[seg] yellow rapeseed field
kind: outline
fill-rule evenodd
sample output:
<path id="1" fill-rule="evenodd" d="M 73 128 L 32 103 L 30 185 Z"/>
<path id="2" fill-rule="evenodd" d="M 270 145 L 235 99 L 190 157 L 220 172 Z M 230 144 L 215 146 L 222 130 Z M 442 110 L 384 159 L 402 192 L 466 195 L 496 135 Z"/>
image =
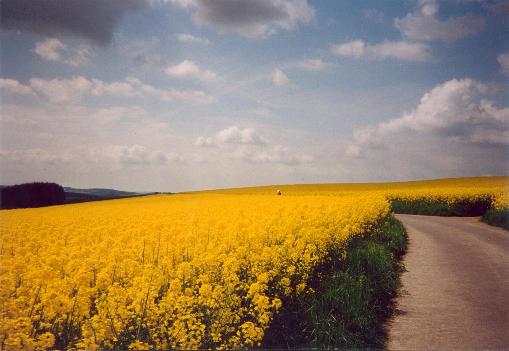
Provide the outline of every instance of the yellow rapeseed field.
<path id="1" fill-rule="evenodd" d="M 506 206 L 508 178 L 499 177 L 443 181 L 439 183 L 401 183 L 334 185 L 304 185 L 235 189 L 172 195 L 162 195 L 32 209 L 0 210 L 1 232 L 0 263 L 0 349 L 19 350 L 62 348 L 99 349 L 118 347 L 135 349 L 156 348 L 194 349 L 199 348 L 246 348 L 259 346 L 265 331 L 287 297 L 314 292 L 305 284 L 316 266 L 326 258 L 331 247 L 343 247 L 349 238 L 369 232 L 390 214 L 389 196 L 445 197 L 451 200 L 468 197 L 486 197 L 500 206 Z M 275 195 L 278 188 L 283 196 Z"/>
<path id="2" fill-rule="evenodd" d="M 199 347 L 237 348 L 257 345 L 285 295 L 304 293 L 308 275 L 330 245 L 342 244 L 349 236 L 362 233 L 388 213 L 388 204 L 381 196 L 334 198 L 319 196 L 260 196 L 210 195 L 166 195 L 36 209 L 2 211 L 1 281 L 0 290 L 1 315 L 0 338 L 7 349 L 42 349 L 65 343 L 77 348 L 94 349 L 125 345 L 137 349 L 145 347 L 195 349 Z"/>

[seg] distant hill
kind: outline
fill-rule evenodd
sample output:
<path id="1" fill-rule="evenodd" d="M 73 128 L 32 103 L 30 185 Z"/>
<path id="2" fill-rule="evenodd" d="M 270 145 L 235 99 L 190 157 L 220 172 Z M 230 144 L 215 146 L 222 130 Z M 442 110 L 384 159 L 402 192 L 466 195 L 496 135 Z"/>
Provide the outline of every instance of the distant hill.
<path id="1" fill-rule="evenodd" d="M 80 188 L 64 187 L 64 191 L 67 193 L 75 193 L 86 194 L 94 196 L 103 197 L 116 197 L 133 196 L 142 194 L 142 193 L 117 190 L 113 189 L 97 188 L 82 189 Z"/>
<path id="2" fill-rule="evenodd" d="M 113 189 L 95 188 L 85 189 L 68 187 L 64 187 L 66 198 L 65 203 L 72 203 L 103 200 L 120 198 L 138 196 L 142 195 L 146 195 L 146 193 L 142 193 L 123 191 Z"/>

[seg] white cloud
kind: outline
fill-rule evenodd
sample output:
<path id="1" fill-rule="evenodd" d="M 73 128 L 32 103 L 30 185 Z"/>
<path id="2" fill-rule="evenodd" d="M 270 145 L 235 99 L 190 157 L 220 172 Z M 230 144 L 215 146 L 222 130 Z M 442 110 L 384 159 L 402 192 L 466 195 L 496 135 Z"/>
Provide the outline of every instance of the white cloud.
<path id="1" fill-rule="evenodd" d="M 438 5 L 436 0 L 419 0 L 418 3 L 418 9 L 423 16 L 433 16 L 437 14 L 439 9 Z"/>
<path id="2" fill-rule="evenodd" d="M 413 135 L 430 136 L 443 141 L 467 144 L 509 146 L 509 107 L 499 108 L 484 97 L 490 90 L 485 84 L 469 79 L 458 80 L 454 79 L 437 86 L 423 96 L 416 109 L 397 118 L 355 131 L 354 136 L 354 141 L 345 152 L 351 156 L 363 156 L 365 151 L 388 146 L 396 136 L 400 136 L 409 141 L 414 139 Z"/>
<path id="3" fill-rule="evenodd" d="M 231 32 L 240 34 L 241 36 L 253 38 L 260 37 L 264 37 L 273 34 L 277 29 L 282 28 L 288 30 L 292 30 L 300 24 L 306 24 L 312 21 L 315 16 L 315 10 L 308 4 L 307 0 L 258 0 L 254 1 L 232 0 L 216 0 L 212 1 L 204 0 L 170 0 L 169 2 L 186 10 L 191 12 L 194 22 L 200 26 L 210 26 L 221 32 Z"/>
<path id="4" fill-rule="evenodd" d="M 357 40 L 335 45 L 331 49 L 331 51 L 335 56 L 375 59 L 394 59 L 398 60 L 422 62 L 431 60 L 430 47 L 429 45 L 422 43 L 403 41 L 386 41 L 376 44 L 368 44 L 361 40 Z"/>
<path id="5" fill-rule="evenodd" d="M 256 129 L 252 128 L 240 128 L 236 126 L 231 126 L 224 129 L 215 134 L 213 137 L 205 137 L 201 136 L 196 140 L 195 145 L 200 146 L 216 146 L 228 144 L 243 144 L 262 145 L 267 143 L 267 141 Z"/>
<path id="6" fill-rule="evenodd" d="M 143 165 L 141 166 L 154 165 L 160 165 L 171 162 L 183 162 L 183 157 L 177 153 L 173 152 L 164 152 L 160 150 L 152 150 L 142 145 L 136 144 L 131 145 L 107 145 L 93 146 L 86 148 L 74 148 L 69 151 L 62 151 L 57 153 L 53 153 L 43 149 L 37 148 L 18 150 L 0 150 L 0 158 L 7 162 L 35 163 L 36 164 L 50 164 L 58 166 L 64 164 L 75 164 L 79 162 L 84 162 L 89 165 L 95 163 L 104 163 L 130 166 Z"/>
<path id="7" fill-rule="evenodd" d="M 287 76 L 282 70 L 278 69 L 277 69 L 273 71 L 272 76 L 272 81 L 274 85 L 279 86 L 284 86 L 289 84 L 290 82 L 289 78 Z"/>
<path id="8" fill-rule="evenodd" d="M 160 99 L 164 101 L 175 101 L 191 102 L 201 104 L 205 104 L 215 102 L 215 98 L 202 91 L 196 90 L 186 90 L 166 89 L 162 89 L 146 84 L 135 78 L 128 78 L 127 81 L 142 95 L 148 96 L 152 96 Z"/>
<path id="9" fill-rule="evenodd" d="M 4 183 L 49 180 L 62 184 L 89 187 L 109 187 L 138 190 L 165 190 L 172 191 L 190 188 L 188 173 L 182 168 L 191 167 L 194 159 L 185 151 L 189 144 L 185 137 L 176 133 L 170 126 L 166 109 L 158 110 L 143 105 L 137 105 L 131 100 L 126 104 L 109 100 L 106 105 L 92 103 L 89 107 L 88 103 L 58 105 L 32 102 L 27 105 L 2 103 L 1 126 L 10 133 L 2 133 L 2 148 L 4 152 L 0 152 L 2 171 L 0 175 Z"/>
<path id="10" fill-rule="evenodd" d="M 297 165 L 312 162 L 312 157 L 308 155 L 298 155 L 291 153 L 289 149 L 281 145 L 275 145 L 268 148 L 261 150 L 245 149 L 247 148 L 241 149 L 234 153 L 234 157 L 250 163 L 268 163 L 288 165 Z"/>
<path id="11" fill-rule="evenodd" d="M 209 39 L 195 36 L 185 33 L 181 33 L 177 35 L 178 42 L 179 41 L 185 43 L 189 43 L 202 44 L 206 45 L 210 44 L 210 40 Z"/>
<path id="12" fill-rule="evenodd" d="M 508 74 L 509 74 L 509 52 L 504 52 L 506 53 L 502 53 L 497 56 L 497 60 L 500 66 L 503 73 Z"/>
<path id="13" fill-rule="evenodd" d="M 153 151 L 142 145 L 135 144 L 133 145 L 115 145 L 105 150 L 101 150 L 101 152 L 106 152 L 106 155 L 116 162 L 124 164 L 133 165 L 164 164 L 163 163 L 179 160 L 179 156 L 175 153 L 165 153 L 161 151 Z"/>
<path id="14" fill-rule="evenodd" d="M 459 39 L 473 35 L 482 30 L 484 26 L 484 20 L 479 17 L 470 15 L 454 17 L 450 17 L 445 20 L 441 20 L 435 17 L 438 12 L 438 3 L 434 0 L 420 0 L 417 11 L 408 14 L 403 18 L 396 18 L 394 22 L 395 27 L 399 30 L 404 37 L 411 40 L 430 41 L 439 41 L 451 43 Z"/>
<path id="15" fill-rule="evenodd" d="M 366 44 L 361 40 L 351 41 L 346 43 L 335 45 L 331 48 L 332 53 L 338 56 L 355 57 L 360 57 L 365 55 L 366 49 Z"/>
<path id="16" fill-rule="evenodd" d="M 218 78 L 217 74 L 209 70 L 204 70 L 199 67 L 193 62 L 189 60 L 185 60 L 180 63 L 169 67 L 165 70 L 166 74 L 170 76 L 175 78 L 186 79 L 190 79 L 204 81 L 212 81 Z"/>
<path id="17" fill-rule="evenodd" d="M 205 147 L 209 147 L 208 151 L 215 153 L 209 158 L 222 159 L 239 160 L 245 162 L 255 164 L 259 164 L 263 163 L 267 164 L 296 165 L 312 162 L 313 158 L 309 155 L 292 153 L 288 147 L 277 144 L 273 145 L 254 128 L 240 128 L 236 126 L 231 126 L 220 131 L 210 137 L 201 136 L 195 140 L 195 145 Z"/>
<path id="18" fill-rule="evenodd" d="M 92 55 L 91 49 L 87 46 L 82 46 L 74 48 L 70 48 L 59 40 L 55 38 L 49 38 L 44 40 L 37 42 L 33 51 L 35 53 L 45 60 L 50 61 L 61 62 L 76 67 L 88 63 Z"/>
<path id="19" fill-rule="evenodd" d="M 139 80 L 129 78 L 125 81 L 107 83 L 97 79 L 92 79 L 93 85 L 91 89 L 91 96 L 102 96 L 108 94 L 108 95 L 126 97 L 140 96 L 142 92 L 140 88 L 141 84 Z"/>
<path id="20" fill-rule="evenodd" d="M 307 70 L 314 71 L 322 71 L 330 67 L 330 63 L 328 63 L 319 58 L 315 58 L 317 59 L 309 59 L 303 60 L 299 62 L 295 65 L 295 67 L 300 68 Z"/>
<path id="21" fill-rule="evenodd" d="M 5 79 L 0 79 L 0 87 L 14 93 L 23 94 L 27 94 L 34 92 L 38 96 L 48 99 L 51 103 L 63 104 L 77 102 L 86 97 L 98 97 L 106 95 L 121 97 L 153 97 L 165 101 L 177 101 L 199 103 L 210 103 L 215 101 L 213 97 L 202 91 L 188 90 L 162 89 L 146 84 L 135 78 L 127 78 L 125 81 L 113 82 L 108 83 L 97 79 L 89 79 L 82 76 L 78 76 L 70 79 L 55 79 L 49 80 L 38 78 L 31 78 L 28 85 L 24 85 L 15 80 Z"/>
<path id="22" fill-rule="evenodd" d="M 33 92 L 32 87 L 21 84 L 19 81 L 11 79 L 0 78 L 0 90 L 2 90 L 6 91 L 10 93 L 25 95 L 33 94 Z"/>
<path id="23" fill-rule="evenodd" d="M 32 148 L 34 149 L 16 150 L 0 150 L 0 160 L 6 163 L 11 162 L 25 164 L 40 164 L 59 165 L 70 162 L 72 159 L 68 153 L 56 154 L 50 152 L 46 150 L 38 148 Z"/>
<path id="24" fill-rule="evenodd" d="M 33 51 L 38 55 L 46 60 L 51 61 L 60 61 L 62 57 L 60 50 L 65 47 L 61 41 L 55 38 L 50 38 L 39 42 L 37 42 L 35 47 Z"/>
<path id="25" fill-rule="evenodd" d="M 29 86 L 35 91 L 37 95 L 48 99 L 54 103 L 65 103 L 78 101 L 87 95 L 91 95 L 93 92 L 96 85 L 94 82 L 86 78 L 80 76 L 69 79 L 55 79 L 49 80 L 37 78 L 31 78 L 29 81 Z"/>
<path id="26" fill-rule="evenodd" d="M 368 46 L 368 52 L 371 51 L 373 56 L 382 59 L 391 58 L 408 61 L 426 61 L 431 60 L 430 47 L 426 44 L 403 41 L 391 42 L 393 41 L 386 41 L 372 46 Z"/>

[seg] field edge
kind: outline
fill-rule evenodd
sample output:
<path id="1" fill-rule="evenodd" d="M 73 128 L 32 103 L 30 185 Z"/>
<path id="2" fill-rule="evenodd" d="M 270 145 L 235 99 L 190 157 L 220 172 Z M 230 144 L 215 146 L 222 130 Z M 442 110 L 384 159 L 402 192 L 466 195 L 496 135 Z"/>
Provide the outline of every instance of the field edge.
<path id="1" fill-rule="evenodd" d="M 283 302 L 283 307 L 275 317 L 265 334 L 262 348 L 384 348 L 387 339 L 385 323 L 394 314 L 394 299 L 397 295 L 400 284 L 400 276 L 404 269 L 402 262 L 407 246 L 407 236 L 405 227 L 391 214 L 378 223 L 377 227 L 363 235 L 355 237 L 344 247 L 331 248 L 327 260 L 321 263 L 317 268 L 309 283 L 314 292 L 301 298 L 294 298 Z"/>
<path id="2" fill-rule="evenodd" d="M 485 212 L 481 219 L 484 223 L 494 226 L 496 226 L 504 229 L 509 230 L 509 210 L 505 209 L 500 209 L 502 210 L 492 208 Z"/>

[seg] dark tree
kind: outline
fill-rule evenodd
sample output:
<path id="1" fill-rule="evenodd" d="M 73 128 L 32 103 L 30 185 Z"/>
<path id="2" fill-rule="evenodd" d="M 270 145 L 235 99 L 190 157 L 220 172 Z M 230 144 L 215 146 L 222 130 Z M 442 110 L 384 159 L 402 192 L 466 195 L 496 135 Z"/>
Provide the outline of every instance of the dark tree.
<path id="1" fill-rule="evenodd" d="M 54 205 L 63 204 L 65 200 L 65 195 L 63 187 L 55 183 L 49 183 L 37 182 L 35 183 L 29 183 L 4 187 L 0 189 L 1 195 L 0 208 L 5 209 L 40 207 Z"/>

